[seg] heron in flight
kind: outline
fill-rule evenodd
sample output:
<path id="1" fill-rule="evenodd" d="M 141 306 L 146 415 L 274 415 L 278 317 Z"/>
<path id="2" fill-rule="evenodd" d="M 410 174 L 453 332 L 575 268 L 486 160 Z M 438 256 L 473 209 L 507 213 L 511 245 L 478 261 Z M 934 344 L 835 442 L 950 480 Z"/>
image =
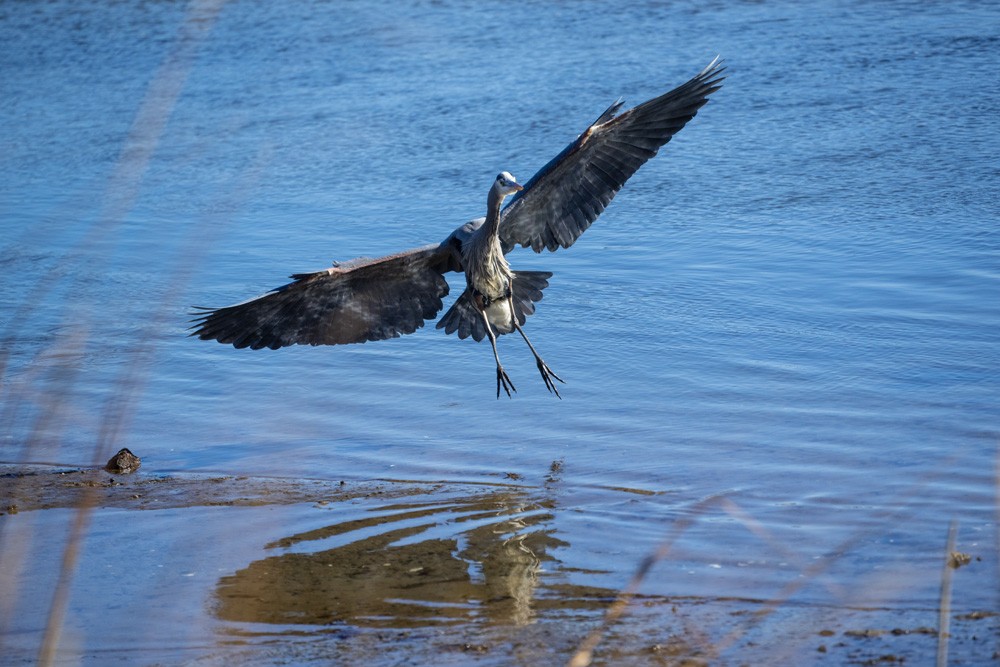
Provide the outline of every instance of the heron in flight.
<path id="1" fill-rule="evenodd" d="M 564 382 L 543 361 L 522 328 L 548 284 L 551 272 L 512 270 L 505 256 L 518 244 L 538 252 L 569 247 L 599 216 L 630 177 L 694 117 L 710 95 L 721 87 L 723 68 L 718 58 L 682 86 L 619 114 L 623 101 L 616 101 L 572 143 L 522 185 L 506 170 L 497 176 L 488 193 L 486 215 L 456 228 L 444 241 L 380 258 L 358 258 L 318 272 L 292 275 L 292 282 L 251 300 L 218 309 L 198 308 L 191 335 L 241 348 L 274 349 L 296 344 L 332 345 L 381 340 L 412 333 L 440 312 L 449 289 L 444 273 L 463 272 L 467 281 L 464 291 L 436 325 L 448 334 L 457 332 L 458 338 L 489 339 L 496 363 L 497 395 L 517 391 L 499 360 L 497 336 L 517 331 L 528 345 L 547 389 L 559 397 L 555 382 Z"/>

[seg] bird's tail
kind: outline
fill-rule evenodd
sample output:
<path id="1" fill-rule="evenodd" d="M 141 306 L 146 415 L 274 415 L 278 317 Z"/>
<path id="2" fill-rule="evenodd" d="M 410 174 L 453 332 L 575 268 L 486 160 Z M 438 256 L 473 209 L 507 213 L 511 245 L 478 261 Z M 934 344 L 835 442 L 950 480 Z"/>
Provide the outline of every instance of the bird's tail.
<path id="1" fill-rule="evenodd" d="M 471 292 L 467 288 L 437 324 L 436 328 L 444 328 L 447 334 L 457 333 L 460 339 L 471 337 L 478 342 L 486 337 L 485 323 L 475 304 Z M 536 312 L 534 303 L 542 299 L 543 291 L 548 285 L 548 279 L 552 276 L 552 272 L 534 271 L 514 271 L 512 283 L 514 311 L 519 325 L 524 324 L 528 316 Z M 499 334 L 510 333 L 513 327 L 494 331 Z"/>

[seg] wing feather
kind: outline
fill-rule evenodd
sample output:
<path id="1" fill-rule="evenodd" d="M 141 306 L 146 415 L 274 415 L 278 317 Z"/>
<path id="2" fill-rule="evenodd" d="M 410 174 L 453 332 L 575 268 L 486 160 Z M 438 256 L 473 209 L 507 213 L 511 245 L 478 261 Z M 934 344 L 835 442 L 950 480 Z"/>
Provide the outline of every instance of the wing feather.
<path id="1" fill-rule="evenodd" d="M 293 275 L 294 282 L 243 303 L 216 309 L 199 309 L 191 335 L 206 340 L 213 339 L 239 348 L 274 349 L 295 344 L 330 345 L 375 341 L 412 333 L 440 311 L 449 288 L 442 274 L 449 260 L 449 250 L 445 244 L 415 249 L 383 258 L 354 260 L 319 272 Z"/>
<path id="2" fill-rule="evenodd" d="M 686 124 L 707 101 L 707 97 L 721 87 L 723 67 L 717 58 L 692 79 L 671 91 L 615 116 L 621 106 L 620 101 L 612 105 L 579 137 L 530 179 L 501 214 L 500 237 L 505 253 L 518 244 L 540 252 L 543 247 L 551 251 L 572 245 L 603 211 L 627 180 Z"/>

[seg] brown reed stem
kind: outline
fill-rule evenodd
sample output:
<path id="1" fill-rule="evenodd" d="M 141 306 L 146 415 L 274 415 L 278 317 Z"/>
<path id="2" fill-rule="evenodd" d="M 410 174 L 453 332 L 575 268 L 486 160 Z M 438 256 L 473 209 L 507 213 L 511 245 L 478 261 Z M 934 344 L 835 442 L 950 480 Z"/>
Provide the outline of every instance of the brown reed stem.
<path id="1" fill-rule="evenodd" d="M 953 519 L 949 526 L 942 568 L 938 615 L 938 625 L 936 663 L 936 667 L 946 667 L 948 660 L 948 645 L 950 625 L 950 611 L 952 591 L 952 583 L 954 567 L 953 558 L 955 551 L 957 528 L 957 522 Z"/>

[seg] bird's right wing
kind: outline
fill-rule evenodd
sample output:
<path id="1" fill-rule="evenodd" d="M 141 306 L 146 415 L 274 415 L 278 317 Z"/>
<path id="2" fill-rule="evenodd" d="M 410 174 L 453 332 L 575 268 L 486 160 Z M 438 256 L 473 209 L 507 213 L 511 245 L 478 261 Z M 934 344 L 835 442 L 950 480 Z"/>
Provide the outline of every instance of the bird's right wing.
<path id="1" fill-rule="evenodd" d="M 294 344 L 331 345 L 381 340 L 412 333 L 440 311 L 450 287 L 442 274 L 446 269 L 452 251 L 444 244 L 415 249 L 383 258 L 353 260 L 319 272 L 293 275 L 293 282 L 261 296 L 236 305 L 215 309 L 199 309 L 191 335 L 206 340 L 214 339 L 241 348 L 278 348 Z"/>
<path id="2" fill-rule="evenodd" d="M 620 101 L 611 106 L 579 137 L 530 179 L 502 212 L 499 235 L 505 253 L 518 244 L 540 252 L 543 247 L 551 251 L 571 246 L 603 211 L 627 180 L 686 124 L 707 101 L 707 97 L 721 86 L 723 68 L 718 58 L 692 79 L 673 90 L 615 116 L 622 105 Z"/>

